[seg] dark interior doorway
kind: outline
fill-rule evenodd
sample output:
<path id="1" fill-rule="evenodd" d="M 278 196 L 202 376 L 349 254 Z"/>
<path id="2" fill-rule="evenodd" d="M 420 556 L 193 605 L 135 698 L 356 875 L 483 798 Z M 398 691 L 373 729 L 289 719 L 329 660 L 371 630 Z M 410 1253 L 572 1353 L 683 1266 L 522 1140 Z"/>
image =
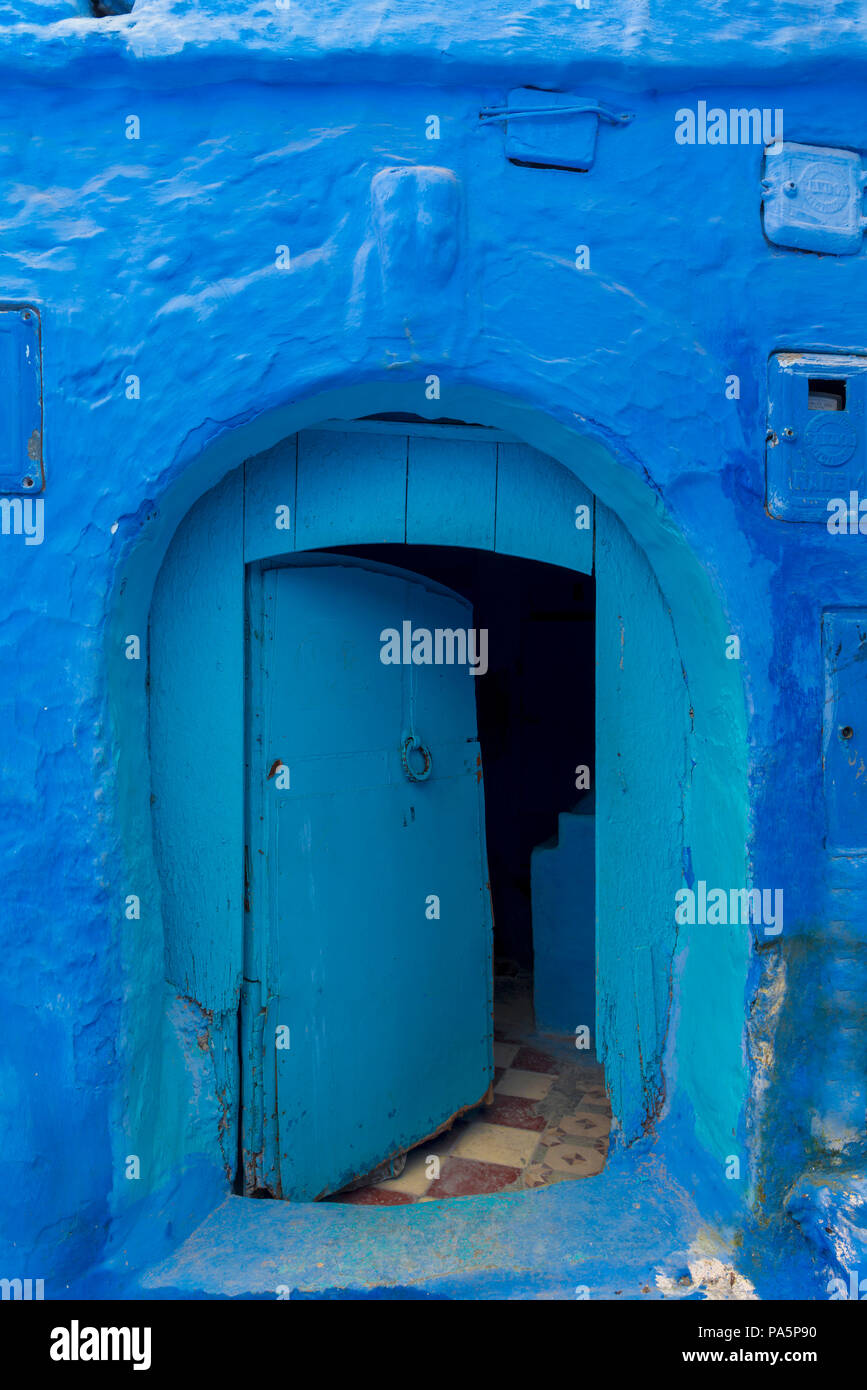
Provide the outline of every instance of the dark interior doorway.
<path id="1" fill-rule="evenodd" d="M 488 672 L 476 682 L 478 726 L 484 769 L 486 835 L 494 918 L 494 975 L 532 975 L 534 960 L 531 878 L 532 849 L 556 837 L 560 813 L 574 810 L 590 792 L 576 788 L 576 768 L 586 766 L 592 773 L 594 752 L 595 588 L 592 576 L 536 561 L 463 548 L 383 544 L 332 548 L 342 553 L 370 558 L 424 575 L 458 592 L 473 604 L 475 626 L 488 629 Z"/>

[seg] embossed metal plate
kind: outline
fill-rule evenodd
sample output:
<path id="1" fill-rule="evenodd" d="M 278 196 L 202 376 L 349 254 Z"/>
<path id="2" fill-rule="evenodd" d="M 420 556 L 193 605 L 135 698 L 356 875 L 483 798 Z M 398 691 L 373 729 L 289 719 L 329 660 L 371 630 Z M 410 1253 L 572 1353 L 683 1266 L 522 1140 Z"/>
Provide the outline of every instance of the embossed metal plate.
<path id="1" fill-rule="evenodd" d="M 862 194 L 866 178 L 860 156 L 852 151 L 783 142 L 766 150 L 763 182 L 764 228 L 768 239 L 778 245 L 809 251 L 836 254 L 855 254 L 861 250 L 864 225 Z"/>

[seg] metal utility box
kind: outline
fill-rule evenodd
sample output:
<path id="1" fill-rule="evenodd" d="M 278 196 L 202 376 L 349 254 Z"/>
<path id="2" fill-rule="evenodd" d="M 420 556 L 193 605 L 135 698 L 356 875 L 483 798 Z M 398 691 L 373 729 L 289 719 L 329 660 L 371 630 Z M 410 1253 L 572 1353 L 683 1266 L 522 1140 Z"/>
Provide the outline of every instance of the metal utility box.
<path id="1" fill-rule="evenodd" d="M 766 455 L 766 483 L 767 511 L 776 519 L 827 522 L 829 500 L 848 497 L 850 490 L 863 491 L 865 464 L 865 395 L 867 391 L 867 356 L 781 352 L 772 355 L 769 364 L 769 401 Z"/>
<path id="2" fill-rule="evenodd" d="M 863 212 L 863 191 L 866 178 L 860 154 L 848 150 L 781 142 L 766 149 L 763 180 L 764 226 L 768 239 L 775 244 L 800 250 L 841 255 L 858 253 L 861 248 L 865 223 Z"/>
<path id="3" fill-rule="evenodd" d="M 42 395 L 39 317 L 32 305 L 0 306 L 0 493 L 24 495 L 41 491 L 44 483 L 42 452 Z"/>

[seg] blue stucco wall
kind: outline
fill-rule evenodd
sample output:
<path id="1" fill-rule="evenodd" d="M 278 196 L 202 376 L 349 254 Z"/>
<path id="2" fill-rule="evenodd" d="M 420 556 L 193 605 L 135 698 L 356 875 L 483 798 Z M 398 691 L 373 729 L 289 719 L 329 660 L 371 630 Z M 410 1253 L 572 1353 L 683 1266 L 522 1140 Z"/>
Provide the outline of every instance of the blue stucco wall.
<path id="1" fill-rule="evenodd" d="M 674 142 L 675 111 L 697 104 L 783 108 L 787 139 L 866 148 L 865 41 L 856 6 L 839 4 L 795 28 L 782 4 L 745 16 L 659 4 L 627 25 L 612 5 L 582 13 L 564 5 L 440 7 L 321 4 L 282 13 L 140 1 L 131 17 L 50 21 L 63 7 L 4 6 L 0 36 L 0 300 L 35 305 L 42 316 L 46 535 L 39 547 L 1 536 L 6 598 L 2 642 L 4 927 L 1 1199 L 3 1267 L 87 1290 L 118 1289 L 172 1249 L 227 1193 L 208 1016 L 165 989 L 160 896 L 151 843 L 144 664 L 124 660 L 123 637 L 147 632 L 153 584 L 174 531 L 194 501 L 247 459 L 319 420 L 398 410 L 495 424 L 567 464 L 633 537 L 669 609 L 695 725 L 686 795 L 685 879 L 784 887 L 784 936 L 756 947 L 746 933 L 684 933 L 673 962 L 663 1104 L 649 1134 L 617 1152 L 610 1165 L 612 1230 L 634 1202 L 668 1202 L 647 1260 L 681 1262 L 699 1228 L 714 1228 L 765 1296 L 796 1287 L 809 1295 L 865 1257 L 857 1204 L 864 1173 L 864 861 L 829 861 L 823 850 L 821 609 L 863 603 L 866 569 L 860 539 L 769 519 L 763 507 L 767 357 L 779 348 L 864 351 L 864 256 L 820 257 L 770 247 L 761 230 L 759 146 L 685 147 Z M 579 91 L 636 114 L 628 128 L 601 127 L 594 169 L 583 175 L 506 163 L 501 130 L 480 127 L 477 112 L 527 84 Z M 596 1217 L 584 1183 L 561 1185 L 547 1277 L 556 1289 L 573 1283 L 569 1252 Z M 377 197 L 377 175 L 391 168 L 412 171 L 393 197 Z M 724 659 L 726 633 L 741 636 L 741 661 Z M 143 1159 L 138 1183 L 123 1176 L 128 1153 Z M 142 899 L 140 922 L 123 917 L 129 892 Z M 726 1155 L 741 1157 L 741 1179 L 724 1178 Z M 436 404 L 424 395 L 429 373 L 442 380 Z M 590 269 L 575 268 L 575 246 L 590 247 Z M 440 117 L 440 140 L 426 139 L 428 115 Z M 740 378 L 740 398 L 726 399 L 729 375 Z M 616 1237 L 604 1268 L 617 1271 Z"/>

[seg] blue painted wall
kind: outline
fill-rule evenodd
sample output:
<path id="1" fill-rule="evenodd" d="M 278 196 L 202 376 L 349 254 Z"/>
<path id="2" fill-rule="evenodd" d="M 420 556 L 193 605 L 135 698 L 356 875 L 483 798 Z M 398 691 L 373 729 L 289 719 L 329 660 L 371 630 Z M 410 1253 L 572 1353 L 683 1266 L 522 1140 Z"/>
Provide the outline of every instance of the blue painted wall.
<path id="1" fill-rule="evenodd" d="M 777 349 L 864 352 L 864 255 L 822 257 L 771 247 L 762 234 L 760 146 L 681 146 L 674 141 L 675 112 L 698 104 L 784 109 L 787 139 L 867 150 L 866 39 L 850 3 L 794 26 L 786 4 L 722 19 L 715 8 L 660 4 L 624 25 L 621 6 L 458 6 L 314 4 L 304 13 L 139 0 L 131 17 L 56 19 L 64 6 L 5 5 L 0 16 L 0 301 L 38 308 L 43 341 L 45 500 L 43 544 L 0 535 L 7 602 L 2 628 L 4 941 L 0 1172 L 3 1272 L 115 1291 L 174 1247 L 228 1192 L 215 1022 L 196 995 L 165 987 L 165 909 L 154 858 L 145 678 L 148 629 L 155 578 L 177 527 L 196 500 L 251 458 L 321 421 L 393 410 L 494 424 L 567 466 L 628 536 L 656 613 L 668 612 L 665 662 L 679 672 L 688 731 L 669 752 L 684 810 L 680 882 L 783 887 L 785 932 L 756 944 L 745 929 L 683 928 L 671 957 L 669 1000 L 640 1001 L 660 1011 L 665 1085 L 651 1126 L 628 1124 L 603 1183 L 562 1185 L 546 1279 L 568 1290 L 571 1256 L 610 1191 L 612 1272 L 633 1189 L 647 1205 L 653 1260 L 673 1268 L 700 1228 L 714 1228 L 762 1293 L 815 1289 L 867 1257 L 857 1206 L 864 1181 L 864 1019 L 867 907 L 863 857 L 827 855 L 821 769 L 823 713 L 822 609 L 863 604 L 867 568 L 859 539 L 769 518 L 763 507 L 767 358 Z M 481 125 L 477 114 L 526 84 L 576 91 L 635 114 L 628 126 L 600 126 L 594 167 L 584 175 L 506 163 L 501 128 Z M 648 730 L 673 712 L 652 684 L 645 686 Z M 670 1224 L 649 1219 L 659 1192 L 669 1193 Z M 725 659 L 726 635 L 741 636 L 741 661 Z M 126 636 L 142 637 L 142 660 L 126 660 Z M 126 1179 L 127 1155 L 140 1156 L 141 1178 Z M 725 1178 L 727 1156 L 740 1158 L 741 1178 Z M 206 755 L 198 777 L 225 775 Z M 576 269 L 576 246 L 589 247 L 589 268 Z"/>
<path id="2" fill-rule="evenodd" d="M 540 1030 L 563 1034 L 574 1033 L 581 1021 L 595 1033 L 596 1005 L 595 858 L 595 819 L 589 807 L 582 807 L 576 812 L 560 812 L 556 836 L 535 848 L 531 856 L 534 1001 L 535 1021 Z"/>

